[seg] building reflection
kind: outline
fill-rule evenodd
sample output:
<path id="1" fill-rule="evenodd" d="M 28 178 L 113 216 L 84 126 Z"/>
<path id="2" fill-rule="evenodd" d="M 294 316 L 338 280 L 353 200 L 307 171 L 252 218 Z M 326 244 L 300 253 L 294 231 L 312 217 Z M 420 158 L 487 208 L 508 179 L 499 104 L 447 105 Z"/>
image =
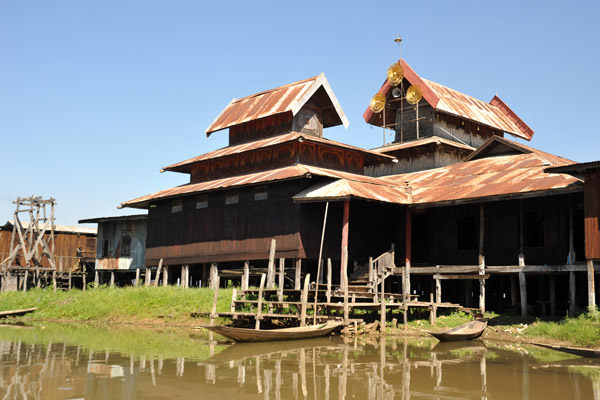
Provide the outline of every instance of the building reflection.
<path id="1" fill-rule="evenodd" d="M 521 398 L 592 398 L 600 400 L 600 374 L 581 359 L 548 362 L 515 345 L 493 345 L 481 342 L 439 343 L 430 340 L 382 337 L 378 338 L 360 337 L 349 340 L 337 337 L 302 341 L 230 345 L 222 351 L 211 351 L 212 356 L 203 361 L 181 358 L 165 359 L 157 355 L 131 356 L 55 343 L 38 344 L 0 341 L 0 398 L 63 399 L 87 398 L 108 399 L 163 398 L 216 398 L 305 399 L 340 399 L 351 398 L 378 399 L 452 399 L 456 398 L 485 399 L 496 397 Z"/>

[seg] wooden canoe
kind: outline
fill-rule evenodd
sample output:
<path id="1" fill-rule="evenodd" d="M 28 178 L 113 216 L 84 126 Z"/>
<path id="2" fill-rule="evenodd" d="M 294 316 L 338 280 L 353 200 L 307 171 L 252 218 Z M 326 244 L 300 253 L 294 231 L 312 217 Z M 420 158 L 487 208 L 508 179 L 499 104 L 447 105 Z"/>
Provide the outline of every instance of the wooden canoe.
<path id="1" fill-rule="evenodd" d="M 37 310 L 37 307 L 32 307 L 34 308 L 22 309 L 14 310 L 0 311 L 0 318 L 8 317 L 13 316 L 18 316 L 26 314 L 34 311 Z"/>
<path id="2" fill-rule="evenodd" d="M 285 328 L 265 330 L 259 330 L 248 328 L 242 328 L 220 325 L 200 325 L 204 328 L 228 338 L 237 342 L 261 342 L 287 340 L 306 339 L 325 336 L 343 324 L 336 322 L 327 322 L 329 323 L 301 327 Z"/>
<path id="3" fill-rule="evenodd" d="M 471 340 L 477 338 L 482 335 L 487 325 L 488 320 L 482 318 L 464 324 L 456 327 L 439 332 L 428 332 L 434 337 L 441 341 L 456 341 Z"/>

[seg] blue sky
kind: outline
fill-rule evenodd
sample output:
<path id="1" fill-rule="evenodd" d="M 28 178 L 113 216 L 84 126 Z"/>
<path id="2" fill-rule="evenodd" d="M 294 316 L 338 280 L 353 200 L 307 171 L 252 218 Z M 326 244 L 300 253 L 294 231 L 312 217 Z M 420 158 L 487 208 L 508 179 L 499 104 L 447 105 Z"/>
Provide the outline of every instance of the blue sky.
<path id="1" fill-rule="evenodd" d="M 596 94 L 600 92 L 599 63 L 600 1 L 490 1 L 272 2 L 227 1 L 208 4 L 198 1 L 0 1 L 0 134 L 3 162 L 0 171 L 0 223 L 12 219 L 14 198 L 33 194 L 57 198 L 57 223 L 73 225 L 83 218 L 129 214 L 137 210 L 116 210 L 120 202 L 186 182 L 187 174 L 159 173 L 161 167 L 228 145 L 226 130 L 206 138 L 204 130 L 233 97 L 242 97 L 324 72 L 350 121 L 349 129 L 332 128 L 325 131 L 325 137 L 368 148 L 381 146 L 381 130 L 367 125 L 361 117 L 371 98 L 383 82 L 387 68 L 400 54 L 393 40 L 398 33 L 403 37 L 402 56 L 419 75 L 488 102 L 497 93 L 535 132 L 531 146 L 578 161 L 600 160 L 600 131 L 598 127 Z"/>

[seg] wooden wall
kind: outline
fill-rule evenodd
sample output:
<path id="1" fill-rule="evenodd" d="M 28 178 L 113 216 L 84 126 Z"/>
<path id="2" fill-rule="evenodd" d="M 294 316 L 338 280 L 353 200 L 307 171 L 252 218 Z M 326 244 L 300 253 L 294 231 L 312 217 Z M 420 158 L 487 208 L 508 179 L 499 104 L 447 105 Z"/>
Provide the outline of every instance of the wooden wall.
<path id="1" fill-rule="evenodd" d="M 96 236 L 73 233 L 69 233 L 55 232 L 54 236 L 55 240 L 55 246 L 54 250 L 56 267 L 60 271 L 67 271 L 75 269 L 78 265 L 77 248 L 82 247 L 85 255 L 91 258 L 92 264 L 95 252 L 96 242 Z M 2 230 L 0 233 L 0 258 L 3 260 L 9 256 L 12 230 Z M 43 258 L 42 266 L 46 268 L 50 267 L 46 257 Z M 24 257 L 19 257 L 19 265 L 25 265 Z M 46 243 L 49 239 L 49 235 L 45 235 Z M 41 254 L 42 249 L 40 245 L 39 254 Z M 20 252 L 21 256 L 24 253 Z"/>
<path id="2" fill-rule="evenodd" d="M 586 171 L 585 179 L 584 194 L 585 224 L 586 259 L 600 260 L 600 169 Z"/>

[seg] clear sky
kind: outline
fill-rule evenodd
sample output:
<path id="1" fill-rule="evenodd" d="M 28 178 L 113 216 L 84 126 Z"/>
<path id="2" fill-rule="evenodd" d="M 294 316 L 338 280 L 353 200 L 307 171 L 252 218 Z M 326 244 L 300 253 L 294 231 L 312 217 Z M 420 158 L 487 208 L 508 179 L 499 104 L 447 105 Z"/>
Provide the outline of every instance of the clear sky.
<path id="1" fill-rule="evenodd" d="M 116 210 L 121 202 L 187 182 L 185 174 L 158 172 L 162 167 L 227 145 L 227 131 L 217 132 L 207 139 L 204 130 L 231 100 L 324 72 L 350 122 L 349 129 L 332 128 L 325 130 L 325 137 L 370 149 L 382 145 L 381 129 L 368 126 L 361 117 L 371 97 L 383 83 L 388 66 L 399 58 L 399 47 L 392 41 L 398 33 L 403 37 L 402 56 L 419 75 L 488 102 L 497 93 L 535 132 L 531 146 L 581 162 L 600 159 L 600 131 L 598 124 L 600 1 L 329 1 L 216 1 L 126 1 L 0 0 L 0 144 L 3 156 L 0 171 L 0 223 L 12 219 L 14 198 L 33 194 L 57 198 L 57 224 L 75 225 L 79 219 L 137 213 L 133 209 Z"/>

